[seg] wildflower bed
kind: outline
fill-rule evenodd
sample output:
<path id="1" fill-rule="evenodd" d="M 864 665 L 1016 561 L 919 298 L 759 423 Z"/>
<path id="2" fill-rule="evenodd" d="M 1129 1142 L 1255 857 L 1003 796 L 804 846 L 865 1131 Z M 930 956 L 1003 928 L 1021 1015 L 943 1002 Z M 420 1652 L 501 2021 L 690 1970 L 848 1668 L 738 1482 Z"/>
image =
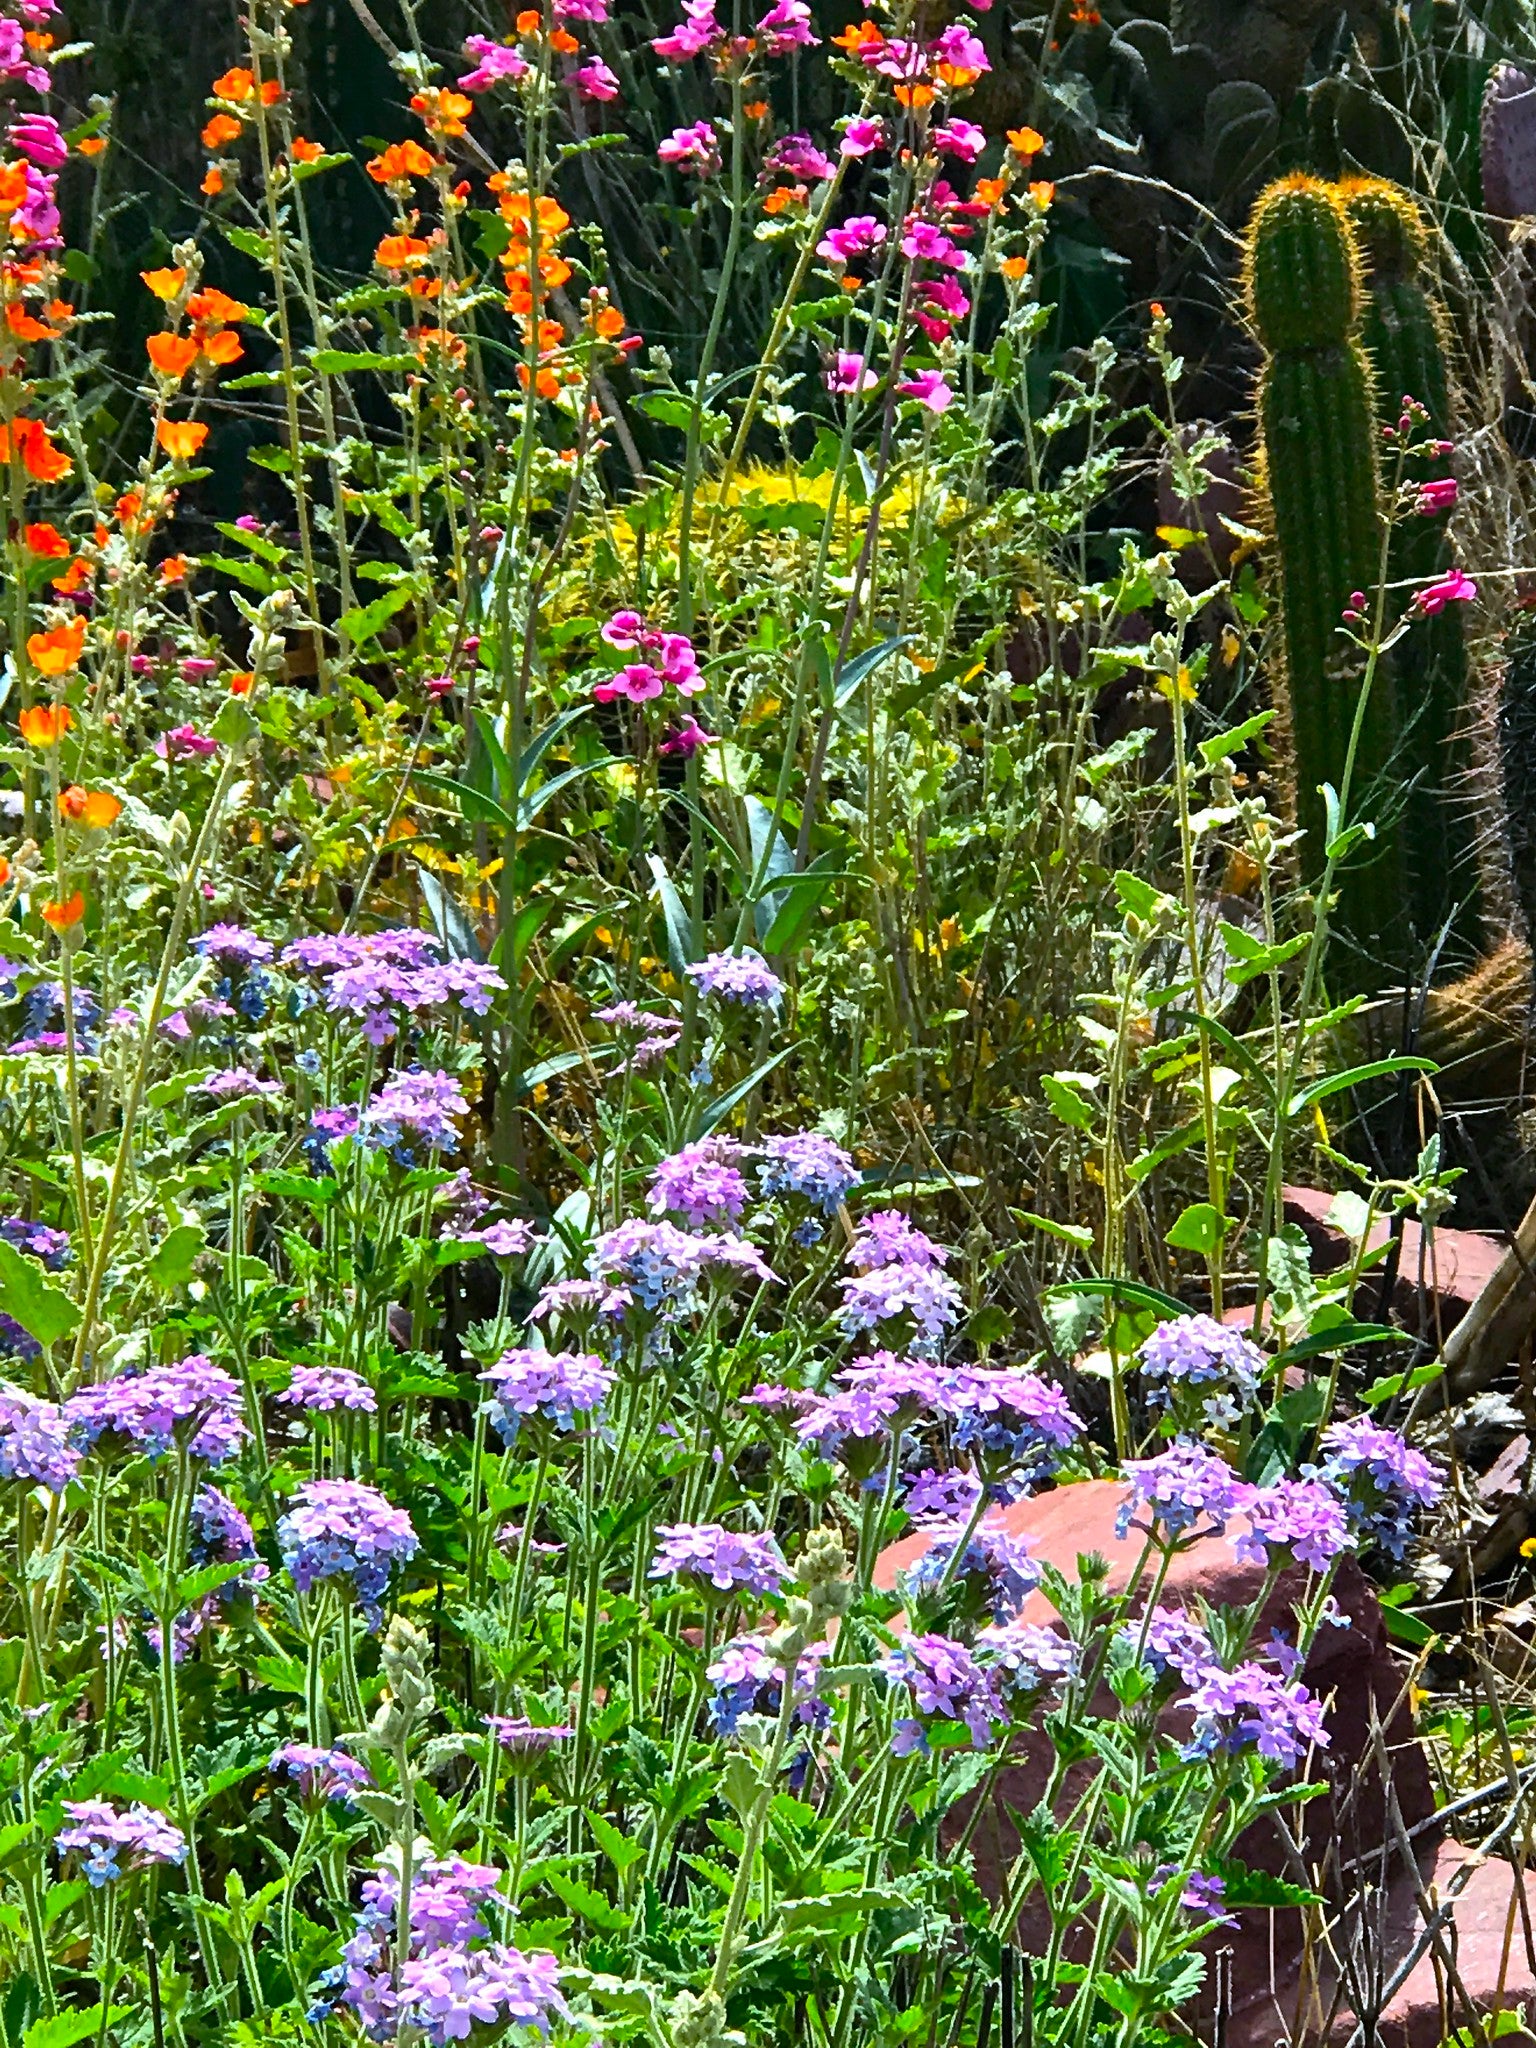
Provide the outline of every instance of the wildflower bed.
<path id="1" fill-rule="evenodd" d="M 642 36 L 602 0 L 559 0 L 446 54 L 384 29 L 405 135 L 358 153 L 303 132 L 302 0 L 255 0 L 209 96 L 200 220 L 143 265 L 147 368 L 125 389 L 89 301 L 114 122 L 54 0 L 20 0 L 0 16 L 7 150 L 0 167 L 0 453 L 9 493 L 0 985 L 0 1507 L 13 1540 L 0 1603 L 0 2025 L 11 2048 L 368 2040 L 982 2045 L 1023 1924 L 1045 1928 L 1027 1985 L 1030 2037 L 1080 2048 L 1184 2037 L 1220 1929 L 1328 1901 L 1246 1858 L 1266 1816 L 1301 1835 L 1334 1738 L 1306 1672 L 1346 1560 L 1394 1575 L 1447 1475 L 1396 1429 L 1434 1365 L 1365 1374 L 1354 1295 L 1377 1211 L 1443 1213 L 1451 1179 L 1431 1142 L 1408 1175 L 1371 1181 L 1353 1263 L 1322 1281 L 1279 1211 L 1288 1151 L 1328 1098 L 1428 1061 L 1337 1066 L 1327 976 L 1331 877 L 1367 835 L 1346 768 L 1320 888 L 1286 897 L 1290 833 L 1253 780 L 1269 712 L 1251 708 L 1263 593 L 1179 580 L 1172 555 L 1115 523 L 1146 434 L 1193 506 L 1216 446 L 1177 419 L 1181 366 L 1160 306 L 1135 346 L 1158 402 L 1121 408 L 1113 342 L 1061 358 L 1040 288 L 1055 198 L 1034 126 L 985 129 L 961 109 L 993 68 L 997 27 L 895 5 L 824 38 L 805 0 L 726 20 L 705 0 Z M 580 174 L 661 104 L 673 110 L 644 144 L 669 231 L 715 278 L 708 325 L 686 363 L 630 329 Z M 1037 1492 L 1110 1476 L 1123 1491 L 1118 1564 L 1043 1565 L 1003 1512 Z M 306 213 L 311 180 L 355 174 L 380 228 L 365 273 L 328 275 Z M 1477 594 L 1455 570 L 1413 594 L 1359 593 L 1343 617 L 1366 678 L 1414 622 Z M 1049 1745 L 1045 1785 L 1001 1882 L 980 1883 L 974 1845 L 1026 1735 Z M 1164 1599 L 1177 1559 L 1226 1536 L 1259 1588 L 1227 1609 Z M 1457 493 L 1404 467 L 1439 446 L 1417 407 L 1399 425 L 1404 517 L 1442 517 Z M 1099 730 L 1101 689 L 1148 675 L 1154 716 L 1115 737 Z M 771 285 L 758 353 L 726 363 L 727 322 Z M 800 66 L 846 100 L 817 137 L 799 124 Z M 1238 871 L 1250 910 L 1217 929 L 1212 883 Z M 928 1543 L 891 1591 L 879 1560 L 908 1531 Z"/>

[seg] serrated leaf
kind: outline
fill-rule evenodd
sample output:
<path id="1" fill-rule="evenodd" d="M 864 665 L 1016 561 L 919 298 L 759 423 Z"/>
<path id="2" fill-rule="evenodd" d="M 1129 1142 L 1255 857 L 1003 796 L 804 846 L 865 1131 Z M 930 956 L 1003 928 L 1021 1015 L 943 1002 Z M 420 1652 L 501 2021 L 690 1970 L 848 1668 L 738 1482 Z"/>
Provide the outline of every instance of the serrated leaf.
<path id="1" fill-rule="evenodd" d="M 91 2007 L 65 2010 L 32 2022 L 22 2037 L 22 2048 L 73 2048 L 73 2044 L 92 2038 L 104 2027 L 109 2030 L 131 2015 L 131 2009 L 128 2005 L 112 2006 L 103 2017 L 102 2007 L 100 2003 Z"/>
<path id="2" fill-rule="evenodd" d="M 543 1880 L 571 1910 L 603 1932 L 616 1933 L 628 1929 L 630 1916 L 592 1888 L 564 1872 L 550 1871 Z"/>
<path id="3" fill-rule="evenodd" d="M 626 1835 L 593 1810 L 587 1808 L 586 1816 L 594 1838 L 605 1855 L 620 1874 L 647 1854 L 644 1843 Z"/>

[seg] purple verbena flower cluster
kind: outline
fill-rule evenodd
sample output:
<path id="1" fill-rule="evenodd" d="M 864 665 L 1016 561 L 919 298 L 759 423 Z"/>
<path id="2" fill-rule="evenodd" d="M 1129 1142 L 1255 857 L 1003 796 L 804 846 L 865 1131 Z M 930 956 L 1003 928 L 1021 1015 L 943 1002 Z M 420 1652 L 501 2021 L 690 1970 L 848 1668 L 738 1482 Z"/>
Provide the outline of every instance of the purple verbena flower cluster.
<path id="1" fill-rule="evenodd" d="M 1138 1510 L 1149 1512 L 1157 1541 L 1176 1541 L 1204 1519 L 1212 1533 L 1220 1533 L 1242 1506 L 1243 1486 L 1226 1463 L 1201 1443 L 1181 1439 L 1150 1459 L 1126 1461 L 1122 1472 L 1130 1488 L 1118 1515 L 1117 1534 L 1124 1539 Z"/>
<path id="2" fill-rule="evenodd" d="M 1275 1556 L 1288 1554 L 1314 1571 L 1323 1572 L 1354 1544 L 1344 1506 L 1331 1488 L 1314 1479 L 1280 1479 L 1267 1487 L 1243 1487 L 1239 1506 L 1249 1525 L 1234 1544 L 1235 1554 L 1244 1561 L 1267 1566 Z"/>
<path id="3" fill-rule="evenodd" d="M 79 1470 L 80 1452 L 71 1440 L 69 1419 L 63 1407 L 0 1381 L 0 1477 L 40 1485 L 61 1494 Z"/>
<path id="4" fill-rule="evenodd" d="M 966 1611 L 989 1614 L 997 1627 L 1014 1620 L 1029 1593 L 1040 1581 L 1040 1567 L 1029 1554 L 1027 1539 L 1010 1534 L 1001 1516 L 993 1510 L 967 1534 L 968 1523 L 955 1523 L 934 1530 L 928 1549 L 903 1575 L 903 1589 L 912 1607 L 926 1607 L 938 1597 L 942 1588 L 955 1595 Z"/>
<path id="5" fill-rule="evenodd" d="M 716 1733 L 729 1738 L 746 1715 L 776 1717 L 782 1706 L 783 1667 L 772 1658 L 762 1637 L 742 1636 L 727 1643 L 710 1665 L 706 1675 L 715 1690 L 707 1708 Z M 795 1666 L 793 1719 L 804 1727 L 823 1730 L 831 1722 L 831 1707 L 816 1695 L 821 1665 L 831 1653 L 831 1645 L 818 1642 L 807 1646 Z"/>
<path id="6" fill-rule="evenodd" d="M 544 1951 L 525 1952 L 491 1937 L 482 1910 L 492 1899 L 502 1872 L 454 1857 L 427 1860 L 412 1874 L 407 1955 L 396 1958 L 398 1876 L 387 1870 L 363 1884 L 363 1904 L 353 1935 L 344 1948 L 338 1994 L 372 2040 L 396 2040 L 405 2028 L 418 2029 L 435 2048 L 466 2039 L 479 2028 L 530 2027 L 546 2034 L 553 2018 L 566 2016 L 556 1957 Z M 331 2008 L 324 2000 L 309 2015 L 317 2024 Z"/>
<path id="7" fill-rule="evenodd" d="M 289 1385 L 274 1397 L 280 1403 L 308 1411 L 329 1413 L 339 1409 L 372 1414 L 377 1412 L 377 1397 L 368 1383 L 352 1370 L 339 1366 L 301 1364 L 293 1368 Z"/>
<path id="8" fill-rule="evenodd" d="M 757 952 L 748 948 L 733 952 L 718 952 L 686 967 L 685 971 L 702 994 L 745 1007 L 777 1008 L 782 999 L 784 984 Z"/>
<path id="9" fill-rule="evenodd" d="M 762 1145 L 758 1175 L 761 1195 L 768 1200 L 800 1199 L 825 1218 L 833 1216 L 859 1182 L 860 1174 L 849 1154 L 834 1141 L 812 1130 L 767 1138 Z M 819 1240 L 822 1228 L 814 1214 L 797 1224 L 793 1234 L 796 1242 L 806 1246 Z"/>
<path id="10" fill-rule="evenodd" d="M 216 1467 L 235 1455 L 248 1435 L 237 1381 L 202 1354 L 190 1354 L 177 1363 L 119 1375 L 76 1391 L 63 1406 L 71 1432 L 78 1444 L 92 1448 L 104 1439 L 157 1458 L 169 1451 L 180 1437 L 186 1440 L 192 1456 Z"/>
<path id="11" fill-rule="evenodd" d="M 1210 1636 L 1183 1608 L 1159 1606 L 1141 1621 L 1130 1623 L 1122 1633 L 1133 1649 L 1139 1642 L 1141 1660 L 1159 1680 L 1172 1673 L 1187 1686 L 1197 1686 L 1208 1674 L 1219 1668 Z"/>
<path id="12" fill-rule="evenodd" d="M 653 1578 L 684 1576 L 699 1585 L 724 1594 L 751 1592 L 762 1595 L 778 1593 L 789 1577 L 789 1568 L 772 1535 L 736 1533 L 717 1523 L 657 1525 L 659 1544 L 648 1575 Z"/>
<path id="13" fill-rule="evenodd" d="M 600 1410 L 614 1384 L 614 1373 L 594 1354 L 513 1348 L 479 1378 L 492 1389 L 485 1410 L 506 1445 L 516 1443 L 523 1421 L 537 1416 L 562 1431 L 571 1431 L 578 1416 L 588 1417 Z"/>
<path id="14" fill-rule="evenodd" d="M 307 1802 L 348 1801 L 353 1791 L 373 1786 L 373 1779 L 365 1766 L 343 1750 L 290 1742 L 275 1751 L 269 1760 L 269 1771 L 282 1773 L 294 1782 L 302 1799 Z"/>
<path id="15" fill-rule="evenodd" d="M 66 1232 L 17 1216 L 0 1219 L 0 1239 L 37 1259 L 50 1271 L 59 1271 L 68 1260 L 71 1250 L 71 1240 Z"/>
<path id="16" fill-rule="evenodd" d="M 675 1047 L 684 1032 L 681 1020 L 658 1013 L 648 1012 L 632 1001 L 619 1001 L 593 1012 L 596 1020 L 606 1024 L 627 1041 L 627 1062 L 636 1070 L 643 1070 L 658 1063 Z"/>
<path id="17" fill-rule="evenodd" d="M 777 1279 L 754 1244 L 728 1231 L 693 1236 L 668 1222 L 631 1219 L 597 1237 L 588 1256 L 588 1269 L 593 1278 L 622 1286 L 645 1311 L 672 1318 L 691 1311 L 708 1279 L 745 1276 L 767 1283 Z"/>
<path id="18" fill-rule="evenodd" d="M 420 1545 L 408 1513 L 393 1506 L 379 1491 L 363 1483 L 346 1480 L 315 1480 L 299 1487 L 287 1512 L 278 1520 L 277 1533 L 283 1561 L 299 1594 L 307 1593 L 318 1582 L 334 1580 L 348 1582 L 372 1627 L 382 1618 L 380 1604 L 394 1566 L 412 1558 Z"/>
<path id="19" fill-rule="evenodd" d="M 738 1163 L 747 1156 L 747 1148 L 728 1137 L 711 1135 L 662 1160 L 653 1171 L 647 1202 L 654 1215 L 674 1214 L 683 1217 L 693 1231 L 712 1225 L 729 1227 L 740 1221 L 749 1197 L 749 1187 Z"/>
<path id="20" fill-rule="evenodd" d="M 1075 1674 L 1078 1664 L 1078 1649 L 1070 1639 L 1050 1626 L 1012 1621 L 983 1628 L 975 1639 L 978 1658 L 992 1675 L 1001 1697 L 1011 1705 L 1033 1697 Z"/>
<path id="21" fill-rule="evenodd" d="M 1350 1524 L 1362 1544 L 1376 1544 L 1397 1563 L 1403 1559 L 1417 1511 L 1434 1506 L 1444 1491 L 1443 1480 L 1430 1460 L 1407 1444 L 1401 1435 L 1362 1416 L 1332 1424 L 1323 1432 L 1321 1447 L 1326 1456 L 1319 1475 L 1343 1496 Z"/>
<path id="22" fill-rule="evenodd" d="M 1148 1394 L 1154 1408 L 1178 1408 L 1183 1389 L 1195 1389 L 1206 1421 L 1215 1427 L 1234 1427 L 1258 1391 L 1264 1356 L 1241 1331 L 1200 1313 L 1173 1318 L 1159 1325 L 1143 1343 L 1138 1354 L 1142 1372 L 1152 1384 Z"/>
<path id="23" fill-rule="evenodd" d="M 1294 1768 L 1311 1747 L 1326 1748 L 1331 1740 L 1324 1722 L 1322 1703 L 1303 1686 L 1257 1661 L 1246 1661 L 1230 1671 L 1210 1670 L 1182 1703 L 1195 1714 L 1194 1733 L 1185 1748 L 1186 1756 L 1210 1755 L 1220 1751 L 1235 1753 L 1251 1748 L 1268 1761 Z"/>
<path id="24" fill-rule="evenodd" d="M 925 1721 L 946 1720 L 965 1725 L 977 1750 L 988 1746 L 994 1724 L 1007 1718 L 995 1673 L 984 1668 L 964 1645 L 940 1634 L 904 1636 L 896 1647 L 881 1659 L 880 1669 L 893 1686 L 907 1690 L 918 1717 L 900 1717 L 895 1723 L 893 1749 L 898 1756 L 928 1749 Z"/>
<path id="25" fill-rule="evenodd" d="M 380 1087 L 357 1120 L 357 1131 L 367 1145 L 387 1152 L 401 1165 L 409 1167 L 422 1163 L 422 1155 L 457 1150 L 460 1140 L 457 1121 L 467 1116 L 470 1109 L 457 1080 L 442 1071 L 412 1069 L 394 1074 Z"/>
<path id="26" fill-rule="evenodd" d="M 98 1889 L 134 1871 L 156 1864 L 182 1864 L 187 1856 L 187 1844 L 182 1832 L 161 1814 L 138 1802 L 124 1809 L 103 1800 L 63 1801 L 63 1811 L 70 1823 L 54 1836 L 54 1847 L 61 1858 L 82 1857 L 81 1869 L 92 1887 Z"/>
<path id="27" fill-rule="evenodd" d="M 562 1724 L 540 1725 L 525 1718 L 493 1714 L 485 1716 L 485 1725 L 502 1748 L 513 1754 L 529 1756 L 539 1754 L 557 1746 L 574 1736 L 575 1728 Z"/>

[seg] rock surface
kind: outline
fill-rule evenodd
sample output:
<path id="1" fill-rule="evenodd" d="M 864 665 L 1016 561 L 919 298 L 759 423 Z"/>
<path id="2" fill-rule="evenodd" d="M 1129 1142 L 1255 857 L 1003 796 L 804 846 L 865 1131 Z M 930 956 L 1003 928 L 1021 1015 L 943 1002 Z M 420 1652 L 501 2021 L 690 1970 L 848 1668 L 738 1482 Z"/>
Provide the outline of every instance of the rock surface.
<path id="1" fill-rule="evenodd" d="M 1402 1243 L 1390 1305 L 1407 1328 L 1417 1329 L 1422 1321 L 1427 1336 L 1446 1333 L 1460 1321 L 1500 1264 L 1505 1249 L 1499 1238 L 1478 1231 L 1438 1228 L 1427 1245 L 1421 1225 L 1409 1218 L 1402 1225 Z M 1326 1218 L 1335 1197 L 1323 1190 L 1289 1185 L 1283 1189 L 1284 1219 L 1301 1227 L 1311 1246 L 1315 1271 L 1332 1272 L 1345 1264 L 1353 1250 L 1348 1236 Z M 1379 1267 L 1366 1275 L 1354 1306 L 1359 1314 L 1374 1318 L 1380 1302 L 1381 1274 Z M 1390 1233 L 1388 1219 L 1377 1219 L 1368 1242 L 1373 1249 L 1386 1243 Z"/>

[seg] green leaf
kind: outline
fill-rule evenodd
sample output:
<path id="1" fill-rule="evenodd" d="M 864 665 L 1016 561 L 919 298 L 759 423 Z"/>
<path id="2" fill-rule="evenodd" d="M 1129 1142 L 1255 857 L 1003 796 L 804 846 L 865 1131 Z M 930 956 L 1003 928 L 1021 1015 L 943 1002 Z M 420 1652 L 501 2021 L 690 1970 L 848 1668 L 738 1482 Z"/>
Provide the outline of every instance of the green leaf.
<path id="1" fill-rule="evenodd" d="M 248 228 L 226 223 L 221 227 L 226 239 L 232 247 L 264 265 L 270 264 L 272 257 L 272 245 L 268 237 Z"/>
<path id="2" fill-rule="evenodd" d="M 691 920 L 662 857 L 652 852 L 647 858 L 662 908 L 667 935 L 669 962 L 675 975 L 682 980 L 686 968 L 695 958 Z"/>
<path id="3" fill-rule="evenodd" d="M 360 372 L 388 372 L 420 369 L 418 359 L 410 355 L 377 355 L 366 351 L 356 352 L 333 349 L 320 349 L 315 351 L 310 360 L 315 370 L 327 376 Z"/>
<path id="4" fill-rule="evenodd" d="M 356 646 L 361 647 L 373 640 L 384 625 L 416 597 L 417 593 L 413 584 L 403 583 L 366 605 L 352 608 L 340 615 L 337 628 Z"/>
<path id="5" fill-rule="evenodd" d="M 794 872 L 794 853 L 781 833 L 773 813 L 759 798 L 749 795 L 743 800 L 748 822 L 753 879 L 758 891 L 753 904 L 754 927 L 759 944 L 763 942 L 785 900 L 783 894 L 773 886 Z"/>
<path id="6" fill-rule="evenodd" d="M 79 1324 L 79 1312 L 68 1294 L 49 1280 L 41 1263 L 0 1238 L 0 1312 L 6 1313 L 45 1349 L 73 1332 Z"/>
<path id="7" fill-rule="evenodd" d="M 901 649 L 913 642 L 916 636 L 908 634 L 891 637 L 856 656 L 843 667 L 833 679 L 833 702 L 838 709 L 842 708 L 882 664 Z"/>
<path id="8" fill-rule="evenodd" d="M 1187 1206 L 1171 1224 L 1165 1234 L 1165 1242 L 1173 1247 L 1194 1252 L 1209 1257 L 1219 1250 L 1230 1227 L 1229 1221 L 1210 1202 L 1196 1202 Z"/>
<path id="9" fill-rule="evenodd" d="M 1186 1305 L 1169 1295 L 1144 1283 L 1120 1279 L 1095 1278 L 1091 1279 L 1072 1279 L 1054 1283 L 1045 1291 L 1049 1295 L 1064 1294 L 1103 1297 L 1134 1306 L 1156 1309 L 1165 1317 L 1178 1317 L 1188 1313 Z"/>
<path id="10" fill-rule="evenodd" d="M 1360 1344 L 1388 1341 L 1408 1341 L 1408 1333 L 1381 1325 L 1345 1317 L 1338 1322 L 1316 1331 L 1290 1345 L 1277 1356 L 1273 1363 L 1279 1369 L 1317 1355 Z"/>
<path id="11" fill-rule="evenodd" d="M 1129 871 L 1119 870 L 1113 875 L 1116 897 L 1123 911 L 1146 920 L 1151 920 L 1162 905 L 1170 900 L 1164 894 L 1142 878 Z"/>
<path id="12" fill-rule="evenodd" d="M 1094 1240 L 1094 1233 L 1089 1227 L 1067 1224 L 1027 1211 L 1011 1211 L 1017 1221 L 1070 1244 L 1081 1250 L 1091 1250 Z"/>
<path id="13" fill-rule="evenodd" d="M 417 768 L 412 771 L 412 780 L 456 799 L 462 815 L 467 822 L 494 825 L 506 832 L 517 832 L 517 820 L 495 799 L 452 777 L 437 772 Z"/>
<path id="14" fill-rule="evenodd" d="M 610 1933 L 622 1932 L 629 1926 L 630 1916 L 593 1889 L 566 1873 L 550 1870 L 543 1880 L 571 1910 L 602 1931 Z"/>
<path id="15" fill-rule="evenodd" d="M 1095 1129 L 1097 1114 L 1094 1105 L 1076 1086 L 1054 1075 L 1042 1075 L 1041 1084 L 1049 1105 L 1059 1120 L 1073 1128 L 1089 1133 Z"/>
<path id="16" fill-rule="evenodd" d="M 769 1073 L 798 1048 L 799 1041 L 795 1040 L 784 1046 L 764 1061 L 735 1086 L 707 1105 L 702 1114 L 697 1136 L 702 1138 L 714 1130 L 761 1082 Z"/>
<path id="17" fill-rule="evenodd" d="M 798 950 L 802 935 L 833 882 L 856 878 L 839 867 L 837 854 L 829 852 L 822 855 L 802 872 L 786 877 L 775 893 L 778 908 L 768 928 L 761 936 L 762 950 L 769 956 L 789 954 Z"/>
<path id="18" fill-rule="evenodd" d="M 1383 1622 L 1388 1635 L 1416 1650 L 1438 1641 L 1437 1633 L 1417 1616 L 1406 1612 L 1384 1601 L 1381 1608 Z"/>
<path id="19" fill-rule="evenodd" d="M 641 1860 L 647 1852 L 643 1842 L 625 1834 L 593 1810 L 587 1808 L 586 1816 L 595 1840 L 605 1856 L 621 1874 L 635 1862 Z"/>
<path id="20" fill-rule="evenodd" d="M 1300 1090 L 1290 1101 L 1288 1115 L 1297 1116 L 1316 1102 L 1372 1079 L 1410 1072 L 1434 1074 L 1439 1071 L 1437 1062 L 1420 1056 L 1396 1056 L 1359 1065 L 1338 1074 L 1323 1077 Z"/>
<path id="21" fill-rule="evenodd" d="M 90 2039 L 103 2027 L 103 2006 L 99 2003 L 89 2008 L 68 2009 L 38 2020 L 29 2026 L 22 2038 L 22 2048 L 74 2048 L 74 2044 Z M 130 2016 L 131 2008 L 126 2005 L 113 2005 L 105 2015 L 105 2028 L 109 2030 Z"/>
<path id="22" fill-rule="evenodd" d="M 1443 1360 L 1435 1360 L 1414 1368 L 1404 1374 L 1384 1376 L 1361 1391 L 1358 1397 L 1364 1405 L 1374 1406 L 1432 1383 L 1443 1375 L 1446 1368 Z"/>
<path id="23" fill-rule="evenodd" d="M 1226 732 L 1200 743 L 1199 751 L 1204 762 L 1209 766 L 1239 751 L 1260 734 L 1277 715 L 1273 709 L 1259 713 Z"/>
<path id="24" fill-rule="evenodd" d="M 190 1276 L 194 1265 L 207 1243 L 206 1232 L 202 1224 L 182 1224 L 171 1230 L 157 1248 L 146 1270 L 153 1285 L 165 1292 L 171 1292 L 184 1285 Z"/>

